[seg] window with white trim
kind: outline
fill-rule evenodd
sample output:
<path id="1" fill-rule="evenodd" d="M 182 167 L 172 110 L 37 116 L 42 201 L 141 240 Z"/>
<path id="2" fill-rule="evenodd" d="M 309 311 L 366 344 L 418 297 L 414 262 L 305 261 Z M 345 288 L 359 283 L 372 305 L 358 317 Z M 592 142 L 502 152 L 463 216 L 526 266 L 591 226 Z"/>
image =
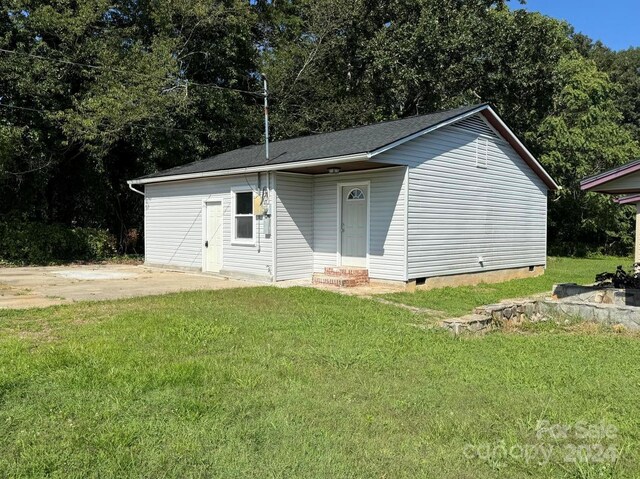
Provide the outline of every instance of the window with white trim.
<path id="1" fill-rule="evenodd" d="M 353 188 L 349 193 L 347 197 L 348 202 L 349 201 L 358 200 L 363 200 L 365 199 L 365 195 L 362 189 L 358 188 Z"/>
<path id="2" fill-rule="evenodd" d="M 235 200 L 234 205 L 235 209 L 234 214 L 234 228 L 235 240 L 244 241 L 250 241 L 254 239 L 254 226 L 253 203 L 253 192 L 239 192 L 235 194 Z"/>

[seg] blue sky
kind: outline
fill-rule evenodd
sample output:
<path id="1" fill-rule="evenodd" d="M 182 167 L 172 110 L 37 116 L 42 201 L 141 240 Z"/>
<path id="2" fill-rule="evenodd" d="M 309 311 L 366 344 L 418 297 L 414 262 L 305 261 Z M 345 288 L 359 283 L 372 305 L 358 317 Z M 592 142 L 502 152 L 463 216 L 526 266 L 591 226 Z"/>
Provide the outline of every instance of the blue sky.
<path id="1" fill-rule="evenodd" d="M 615 50 L 625 49 L 632 46 L 640 47 L 640 0 L 528 0 L 525 9 L 532 11 L 538 11 L 544 14 L 567 21 L 573 25 L 576 31 L 583 33 L 595 40 L 600 40 L 606 45 Z M 511 7 L 515 9 L 522 8 L 516 0 L 512 0 Z"/>

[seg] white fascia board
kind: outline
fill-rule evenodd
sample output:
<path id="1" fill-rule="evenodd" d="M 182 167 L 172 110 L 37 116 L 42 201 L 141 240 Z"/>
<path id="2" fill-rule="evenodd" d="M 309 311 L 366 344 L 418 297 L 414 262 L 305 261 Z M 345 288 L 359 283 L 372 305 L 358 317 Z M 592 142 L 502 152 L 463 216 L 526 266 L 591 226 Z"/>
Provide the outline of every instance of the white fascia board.
<path id="1" fill-rule="evenodd" d="M 557 184 L 554 179 L 550 176 L 542 165 L 528 149 L 519 139 L 508 126 L 500 117 L 491 107 L 487 106 L 487 110 L 491 115 L 505 130 L 509 135 L 512 140 L 522 149 L 529 158 L 540 170 L 537 174 L 544 176 L 545 179 L 554 186 L 557 191 L 562 188 Z"/>
<path id="2" fill-rule="evenodd" d="M 338 164 L 348 162 L 369 160 L 368 153 L 359 153 L 357 154 L 313 160 L 308 160 L 270 165 L 265 165 L 253 167 L 248 167 L 224 170 L 172 175 L 127 181 L 128 185 L 141 184 L 145 184 L 184 180 L 198 179 L 221 176 L 238 175 L 271 171 L 287 170 L 288 169 Z"/>
<path id="3" fill-rule="evenodd" d="M 405 143 L 414 139 L 441 128 L 449 125 L 476 114 L 490 107 L 487 105 L 482 105 L 475 109 L 425 129 L 417 132 L 373 151 L 369 155 L 369 157 L 373 157 Z"/>
<path id="4" fill-rule="evenodd" d="M 535 172 L 540 176 L 544 177 L 545 183 L 555 186 L 555 190 L 561 188 L 546 171 L 540 163 L 492 108 L 490 105 L 484 104 L 475 109 L 433 126 L 415 133 L 376 150 L 370 153 L 368 157 L 373 157 L 407 142 L 441 128 L 452 124 L 486 110 L 504 129 L 508 136 L 507 141 L 512 141 L 518 145 L 527 157 L 525 160 L 534 164 L 540 170 Z"/>

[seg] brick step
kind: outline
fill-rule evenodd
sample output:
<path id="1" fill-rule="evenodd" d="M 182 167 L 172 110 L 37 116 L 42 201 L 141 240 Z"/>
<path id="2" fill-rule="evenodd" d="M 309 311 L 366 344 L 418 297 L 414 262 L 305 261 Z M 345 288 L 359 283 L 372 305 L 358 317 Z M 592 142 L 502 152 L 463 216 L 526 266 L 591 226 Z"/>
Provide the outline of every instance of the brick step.
<path id="1" fill-rule="evenodd" d="M 312 279 L 313 284 L 329 285 L 339 287 L 353 287 L 368 284 L 369 280 L 368 276 L 360 276 L 356 277 L 343 275 L 344 276 L 331 275 L 320 273 L 314 273 Z"/>
<path id="2" fill-rule="evenodd" d="M 368 269 L 364 268 L 350 267 L 325 267 L 324 274 L 329 276 L 350 277 L 368 277 Z"/>

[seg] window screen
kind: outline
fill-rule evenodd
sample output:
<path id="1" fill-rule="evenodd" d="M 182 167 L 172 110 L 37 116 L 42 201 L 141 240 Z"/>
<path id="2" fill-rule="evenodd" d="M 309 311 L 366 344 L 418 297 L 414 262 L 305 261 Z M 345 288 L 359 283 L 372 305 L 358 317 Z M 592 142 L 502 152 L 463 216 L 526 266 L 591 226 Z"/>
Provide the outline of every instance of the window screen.
<path id="1" fill-rule="evenodd" d="M 241 193 L 236 193 L 235 200 L 235 238 L 243 240 L 252 239 L 254 238 L 253 231 L 254 220 L 253 213 L 253 192 L 243 192 Z"/>

